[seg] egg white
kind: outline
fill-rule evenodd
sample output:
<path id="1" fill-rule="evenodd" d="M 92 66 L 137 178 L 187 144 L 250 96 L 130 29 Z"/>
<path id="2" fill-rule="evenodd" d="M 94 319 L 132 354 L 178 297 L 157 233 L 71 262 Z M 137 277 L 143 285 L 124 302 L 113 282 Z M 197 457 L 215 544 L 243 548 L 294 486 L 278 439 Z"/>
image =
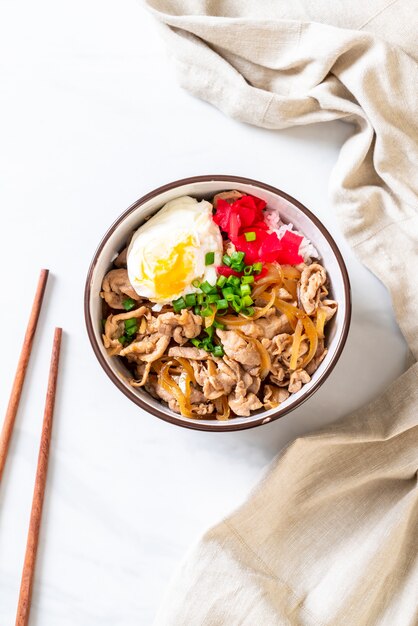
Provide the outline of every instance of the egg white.
<path id="1" fill-rule="evenodd" d="M 217 276 L 215 266 L 221 264 L 223 249 L 222 237 L 219 228 L 212 219 L 212 205 L 204 200 L 200 201 L 189 196 L 183 196 L 169 202 L 155 215 L 138 229 L 131 240 L 127 255 L 127 263 L 129 280 L 138 295 L 148 298 L 152 302 L 162 304 L 169 303 L 182 296 L 198 291 L 191 283 L 196 279 L 214 284 Z M 205 257 L 208 252 L 214 252 L 214 264 L 205 266 Z"/>

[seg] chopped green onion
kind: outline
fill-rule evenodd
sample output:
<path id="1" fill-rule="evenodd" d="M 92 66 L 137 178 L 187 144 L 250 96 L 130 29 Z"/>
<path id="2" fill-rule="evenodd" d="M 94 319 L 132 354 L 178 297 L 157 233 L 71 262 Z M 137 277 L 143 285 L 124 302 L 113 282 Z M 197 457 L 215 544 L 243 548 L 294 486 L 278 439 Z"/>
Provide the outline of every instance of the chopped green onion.
<path id="1" fill-rule="evenodd" d="M 259 274 L 262 270 L 263 266 L 261 262 L 256 262 L 258 263 L 254 263 L 252 267 L 254 273 Z"/>
<path id="2" fill-rule="evenodd" d="M 246 284 L 241 284 L 240 288 L 240 292 L 241 296 L 245 296 L 250 294 L 251 293 L 251 289 L 250 285 Z"/>
<path id="3" fill-rule="evenodd" d="M 176 300 L 172 302 L 173 308 L 176 313 L 180 312 L 182 309 L 186 308 L 186 303 L 183 297 L 181 297 Z"/>
<path id="4" fill-rule="evenodd" d="M 185 298 L 185 302 L 187 307 L 191 307 L 195 305 L 196 303 L 196 294 L 187 294 Z"/>
<path id="5" fill-rule="evenodd" d="M 120 337 L 119 336 L 118 341 L 123 345 L 125 345 L 127 341 L 127 337 L 124 335 Z"/>
<path id="6" fill-rule="evenodd" d="M 199 288 L 200 286 L 200 281 L 198 279 L 194 279 L 192 282 L 192 286 L 196 288 Z"/>
<path id="7" fill-rule="evenodd" d="M 212 325 L 207 328 L 204 329 L 204 332 L 211 338 L 213 337 L 214 331 L 215 329 L 213 325 Z"/>
<path id="8" fill-rule="evenodd" d="M 137 320 L 136 318 L 130 318 L 132 319 L 125 320 L 124 325 L 126 333 L 126 334 L 130 335 L 135 334 L 138 329 L 138 325 Z"/>
<path id="9" fill-rule="evenodd" d="M 212 291 L 213 287 L 207 280 L 200 285 L 200 289 L 206 294 L 208 294 Z"/>
<path id="10" fill-rule="evenodd" d="M 229 267 L 230 267 L 231 263 L 231 257 L 229 255 L 225 254 L 224 256 L 223 254 L 222 260 L 223 264 Z"/>
<path id="11" fill-rule="evenodd" d="M 132 310 L 135 306 L 135 300 L 134 300 L 131 298 L 125 298 L 122 303 L 125 310 L 128 311 Z"/>
<path id="12" fill-rule="evenodd" d="M 210 294 L 208 295 L 206 300 L 207 304 L 209 304 L 217 302 L 219 299 L 220 301 L 220 297 L 218 293 L 214 294 Z"/>
<path id="13" fill-rule="evenodd" d="M 214 252 L 207 252 L 205 256 L 205 266 L 214 264 L 215 254 Z"/>
<path id="14" fill-rule="evenodd" d="M 226 300 L 229 302 L 233 300 L 234 298 L 234 294 L 232 289 L 225 289 L 223 290 L 222 290 L 225 301 Z"/>
<path id="15" fill-rule="evenodd" d="M 201 293 L 200 293 L 198 294 L 197 295 L 197 302 L 200 306 L 201 305 L 204 303 L 206 297 L 205 294 Z"/>
<path id="16" fill-rule="evenodd" d="M 256 240 L 256 233 L 253 231 L 249 231 L 251 232 L 245 232 L 244 235 L 247 242 L 251 242 Z"/>
<path id="17" fill-rule="evenodd" d="M 233 289 L 230 285 L 228 285 L 222 289 L 222 293 L 225 299 L 226 297 L 227 299 L 227 295 L 232 295 L 234 290 Z"/>
<path id="18" fill-rule="evenodd" d="M 204 348 L 206 351 L 211 352 L 213 351 L 214 347 L 211 337 L 207 336 L 209 337 L 205 337 L 200 343 L 200 347 Z"/>
<path id="19" fill-rule="evenodd" d="M 193 308 L 194 314 L 199 315 L 200 315 L 200 307 L 199 305 L 195 305 Z"/>
<path id="20" fill-rule="evenodd" d="M 226 327 L 225 325 L 221 323 L 216 320 L 214 320 L 213 325 L 213 327 L 224 330 Z"/>
<path id="21" fill-rule="evenodd" d="M 247 307 L 252 305 L 254 301 L 253 300 L 249 295 L 245 295 L 242 299 L 242 305 L 243 307 Z"/>
<path id="22" fill-rule="evenodd" d="M 224 355 L 224 351 L 222 346 L 220 345 L 216 345 L 213 350 L 212 352 L 215 357 L 221 357 Z"/>
<path id="23" fill-rule="evenodd" d="M 244 315 L 249 316 L 249 317 L 254 315 L 254 307 L 246 307 L 242 309 L 241 312 Z"/>
<path id="24" fill-rule="evenodd" d="M 217 280 L 217 286 L 221 288 L 224 286 L 227 281 L 227 277 L 223 275 L 220 275 Z"/>
<path id="25" fill-rule="evenodd" d="M 232 275 L 228 277 L 227 282 L 228 285 L 239 286 L 240 282 L 240 278 L 236 276 Z"/>
<path id="26" fill-rule="evenodd" d="M 125 320 L 124 324 L 125 328 L 125 333 L 127 336 L 131 336 L 135 334 L 138 330 L 138 323 L 136 318 L 130 318 L 132 319 Z"/>
<path id="27" fill-rule="evenodd" d="M 200 314 L 204 317 L 207 317 L 213 314 L 212 308 L 208 307 L 202 307 L 201 312 Z"/>
<path id="28" fill-rule="evenodd" d="M 236 312 L 240 312 L 242 307 L 242 305 L 241 298 L 238 296 L 234 296 L 233 300 L 231 301 L 231 305 Z"/>
<path id="29" fill-rule="evenodd" d="M 250 266 L 245 266 L 244 269 L 244 273 L 246 276 L 251 275 L 253 270 L 253 266 L 252 265 Z"/>
<path id="30" fill-rule="evenodd" d="M 230 267 L 236 271 L 241 273 L 244 269 L 244 266 L 245 268 L 244 262 L 240 262 L 242 263 L 232 263 Z"/>
<path id="31" fill-rule="evenodd" d="M 243 276 L 241 280 L 241 284 L 244 285 L 250 284 L 254 282 L 254 276 L 250 275 L 252 276 Z"/>
<path id="32" fill-rule="evenodd" d="M 107 320 L 104 317 L 101 321 L 103 331 L 105 329 L 105 325 Z"/>
<path id="33" fill-rule="evenodd" d="M 200 348 L 201 344 L 201 343 L 197 338 L 194 338 L 190 339 L 191 342 L 195 347 Z"/>
<path id="34" fill-rule="evenodd" d="M 239 252 L 237 251 L 232 254 L 230 258 L 232 263 L 240 263 L 244 260 L 245 254 L 244 252 Z"/>
<path id="35" fill-rule="evenodd" d="M 222 299 L 218 300 L 216 304 L 217 304 L 217 310 L 223 309 L 227 309 L 228 307 L 228 303 L 227 299 Z"/>

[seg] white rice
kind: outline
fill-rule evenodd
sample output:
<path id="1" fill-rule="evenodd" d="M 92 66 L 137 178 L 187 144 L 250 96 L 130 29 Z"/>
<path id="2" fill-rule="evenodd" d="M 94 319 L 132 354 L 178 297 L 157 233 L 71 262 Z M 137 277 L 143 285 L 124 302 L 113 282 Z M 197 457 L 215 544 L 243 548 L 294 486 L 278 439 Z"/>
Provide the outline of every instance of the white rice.
<path id="1" fill-rule="evenodd" d="M 279 211 L 275 209 L 266 209 L 264 212 L 264 220 L 270 231 L 275 232 L 280 240 L 283 237 L 286 231 L 288 230 L 298 235 L 304 237 L 299 248 L 299 253 L 304 259 L 305 263 L 311 263 L 312 258 L 319 259 L 319 253 L 310 241 L 310 240 L 305 237 L 303 233 L 294 228 L 292 223 L 285 223 L 281 220 Z"/>

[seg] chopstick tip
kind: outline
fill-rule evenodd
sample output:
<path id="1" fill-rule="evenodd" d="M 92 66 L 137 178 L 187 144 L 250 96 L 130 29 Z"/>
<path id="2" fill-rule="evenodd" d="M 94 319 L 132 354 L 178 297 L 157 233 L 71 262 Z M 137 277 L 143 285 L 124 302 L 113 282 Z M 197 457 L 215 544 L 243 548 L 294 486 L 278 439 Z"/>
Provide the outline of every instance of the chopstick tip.
<path id="1" fill-rule="evenodd" d="M 41 289 L 45 289 L 46 285 L 49 275 L 49 269 L 44 268 L 40 270 L 38 285 L 39 285 Z"/>

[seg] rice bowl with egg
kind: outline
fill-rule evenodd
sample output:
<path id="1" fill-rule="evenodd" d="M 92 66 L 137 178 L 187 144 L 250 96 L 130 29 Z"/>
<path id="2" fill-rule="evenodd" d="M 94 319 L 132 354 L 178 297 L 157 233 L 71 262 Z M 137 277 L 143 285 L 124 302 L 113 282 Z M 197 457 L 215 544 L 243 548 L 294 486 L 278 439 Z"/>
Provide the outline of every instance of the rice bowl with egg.
<path id="1" fill-rule="evenodd" d="M 186 418 L 228 420 L 249 416 L 258 410 L 276 408 L 308 383 L 327 354 L 325 326 L 336 313 L 338 304 L 329 295 L 326 269 L 317 262 L 318 252 L 304 235 L 282 220 L 278 211 L 268 207 L 264 201 L 237 188 L 216 194 L 209 201 L 183 195 L 170 201 L 136 231 L 102 282 L 103 314 L 103 342 L 109 356 L 124 360 L 132 375 L 128 383 L 136 388 L 143 387 L 152 396 Z"/>

